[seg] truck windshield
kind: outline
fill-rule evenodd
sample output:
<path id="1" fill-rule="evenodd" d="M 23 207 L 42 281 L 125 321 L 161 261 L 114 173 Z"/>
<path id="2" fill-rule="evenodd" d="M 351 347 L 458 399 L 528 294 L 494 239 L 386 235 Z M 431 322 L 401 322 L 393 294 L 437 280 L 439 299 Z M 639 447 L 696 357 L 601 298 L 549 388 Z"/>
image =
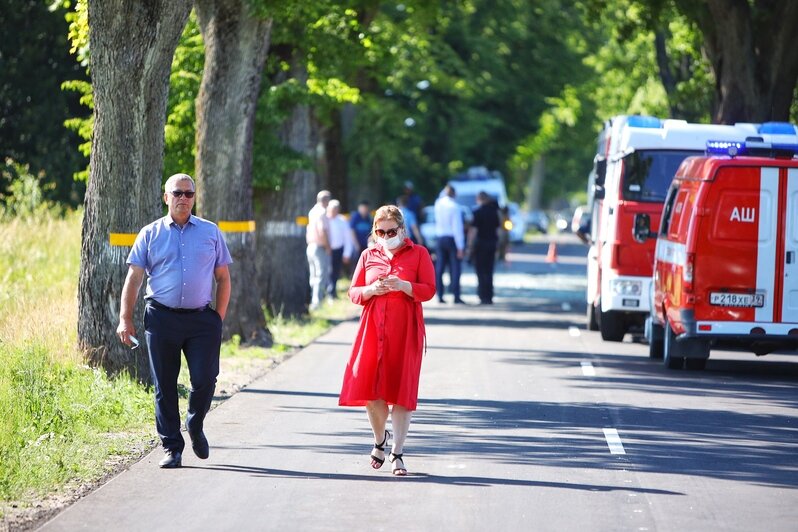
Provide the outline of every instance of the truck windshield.
<path id="1" fill-rule="evenodd" d="M 666 197 L 668 189 L 679 166 L 684 159 L 693 155 L 700 155 L 702 151 L 682 150 L 638 150 L 623 158 L 622 195 L 625 200 L 662 203 Z"/>

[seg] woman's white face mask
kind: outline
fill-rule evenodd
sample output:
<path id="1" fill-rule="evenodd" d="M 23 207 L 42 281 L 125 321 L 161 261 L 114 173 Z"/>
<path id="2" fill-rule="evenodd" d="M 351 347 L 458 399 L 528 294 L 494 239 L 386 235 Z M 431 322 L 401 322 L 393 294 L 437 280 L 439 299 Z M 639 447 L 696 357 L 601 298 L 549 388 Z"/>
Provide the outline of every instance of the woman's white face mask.
<path id="1" fill-rule="evenodd" d="M 400 230 L 395 237 L 391 238 L 377 238 L 377 242 L 385 249 L 392 250 L 399 247 L 404 241 L 403 231 Z"/>

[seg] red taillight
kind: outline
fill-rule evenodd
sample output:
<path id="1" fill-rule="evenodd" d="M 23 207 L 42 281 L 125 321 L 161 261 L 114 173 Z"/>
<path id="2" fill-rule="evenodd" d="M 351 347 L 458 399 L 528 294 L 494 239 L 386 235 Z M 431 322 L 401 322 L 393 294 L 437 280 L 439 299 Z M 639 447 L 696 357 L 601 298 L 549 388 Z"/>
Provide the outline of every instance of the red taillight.
<path id="1" fill-rule="evenodd" d="M 695 259 L 695 253 L 686 253 L 685 263 L 683 269 L 683 282 L 684 280 L 683 290 L 686 292 L 693 292 L 693 282 Z"/>

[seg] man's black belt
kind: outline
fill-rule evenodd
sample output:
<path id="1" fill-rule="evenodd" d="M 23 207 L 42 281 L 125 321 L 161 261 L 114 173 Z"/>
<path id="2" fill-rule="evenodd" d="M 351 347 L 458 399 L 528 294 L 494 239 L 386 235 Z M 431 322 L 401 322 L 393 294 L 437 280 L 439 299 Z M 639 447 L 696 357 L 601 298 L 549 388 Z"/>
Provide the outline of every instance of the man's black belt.
<path id="1" fill-rule="evenodd" d="M 169 311 L 177 313 L 194 313 L 201 312 L 207 309 L 209 305 L 199 308 L 174 308 L 164 305 L 153 299 L 148 299 L 147 304 L 155 308 Z"/>

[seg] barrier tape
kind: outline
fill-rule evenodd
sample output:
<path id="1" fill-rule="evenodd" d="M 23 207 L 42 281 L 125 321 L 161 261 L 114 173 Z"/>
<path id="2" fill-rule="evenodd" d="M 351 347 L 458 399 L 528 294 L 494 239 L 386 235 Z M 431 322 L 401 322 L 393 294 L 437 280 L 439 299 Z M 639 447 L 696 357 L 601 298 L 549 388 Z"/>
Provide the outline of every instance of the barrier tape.
<path id="1" fill-rule="evenodd" d="M 307 216 L 297 216 L 295 220 L 297 225 L 302 226 L 307 226 L 309 222 L 309 220 Z"/>
<path id="2" fill-rule="evenodd" d="M 137 236 L 137 233 L 109 233 L 109 242 L 111 246 L 125 246 L 129 247 L 133 245 Z"/>
<path id="3" fill-rule="evenodd" d="M 248 233 L 255 232 L 256 228 L 256 222 L 252 219 L 247 221 L 219 221 L 218 224 L 219 229 L 223 232 L 230 233 Z"/>

